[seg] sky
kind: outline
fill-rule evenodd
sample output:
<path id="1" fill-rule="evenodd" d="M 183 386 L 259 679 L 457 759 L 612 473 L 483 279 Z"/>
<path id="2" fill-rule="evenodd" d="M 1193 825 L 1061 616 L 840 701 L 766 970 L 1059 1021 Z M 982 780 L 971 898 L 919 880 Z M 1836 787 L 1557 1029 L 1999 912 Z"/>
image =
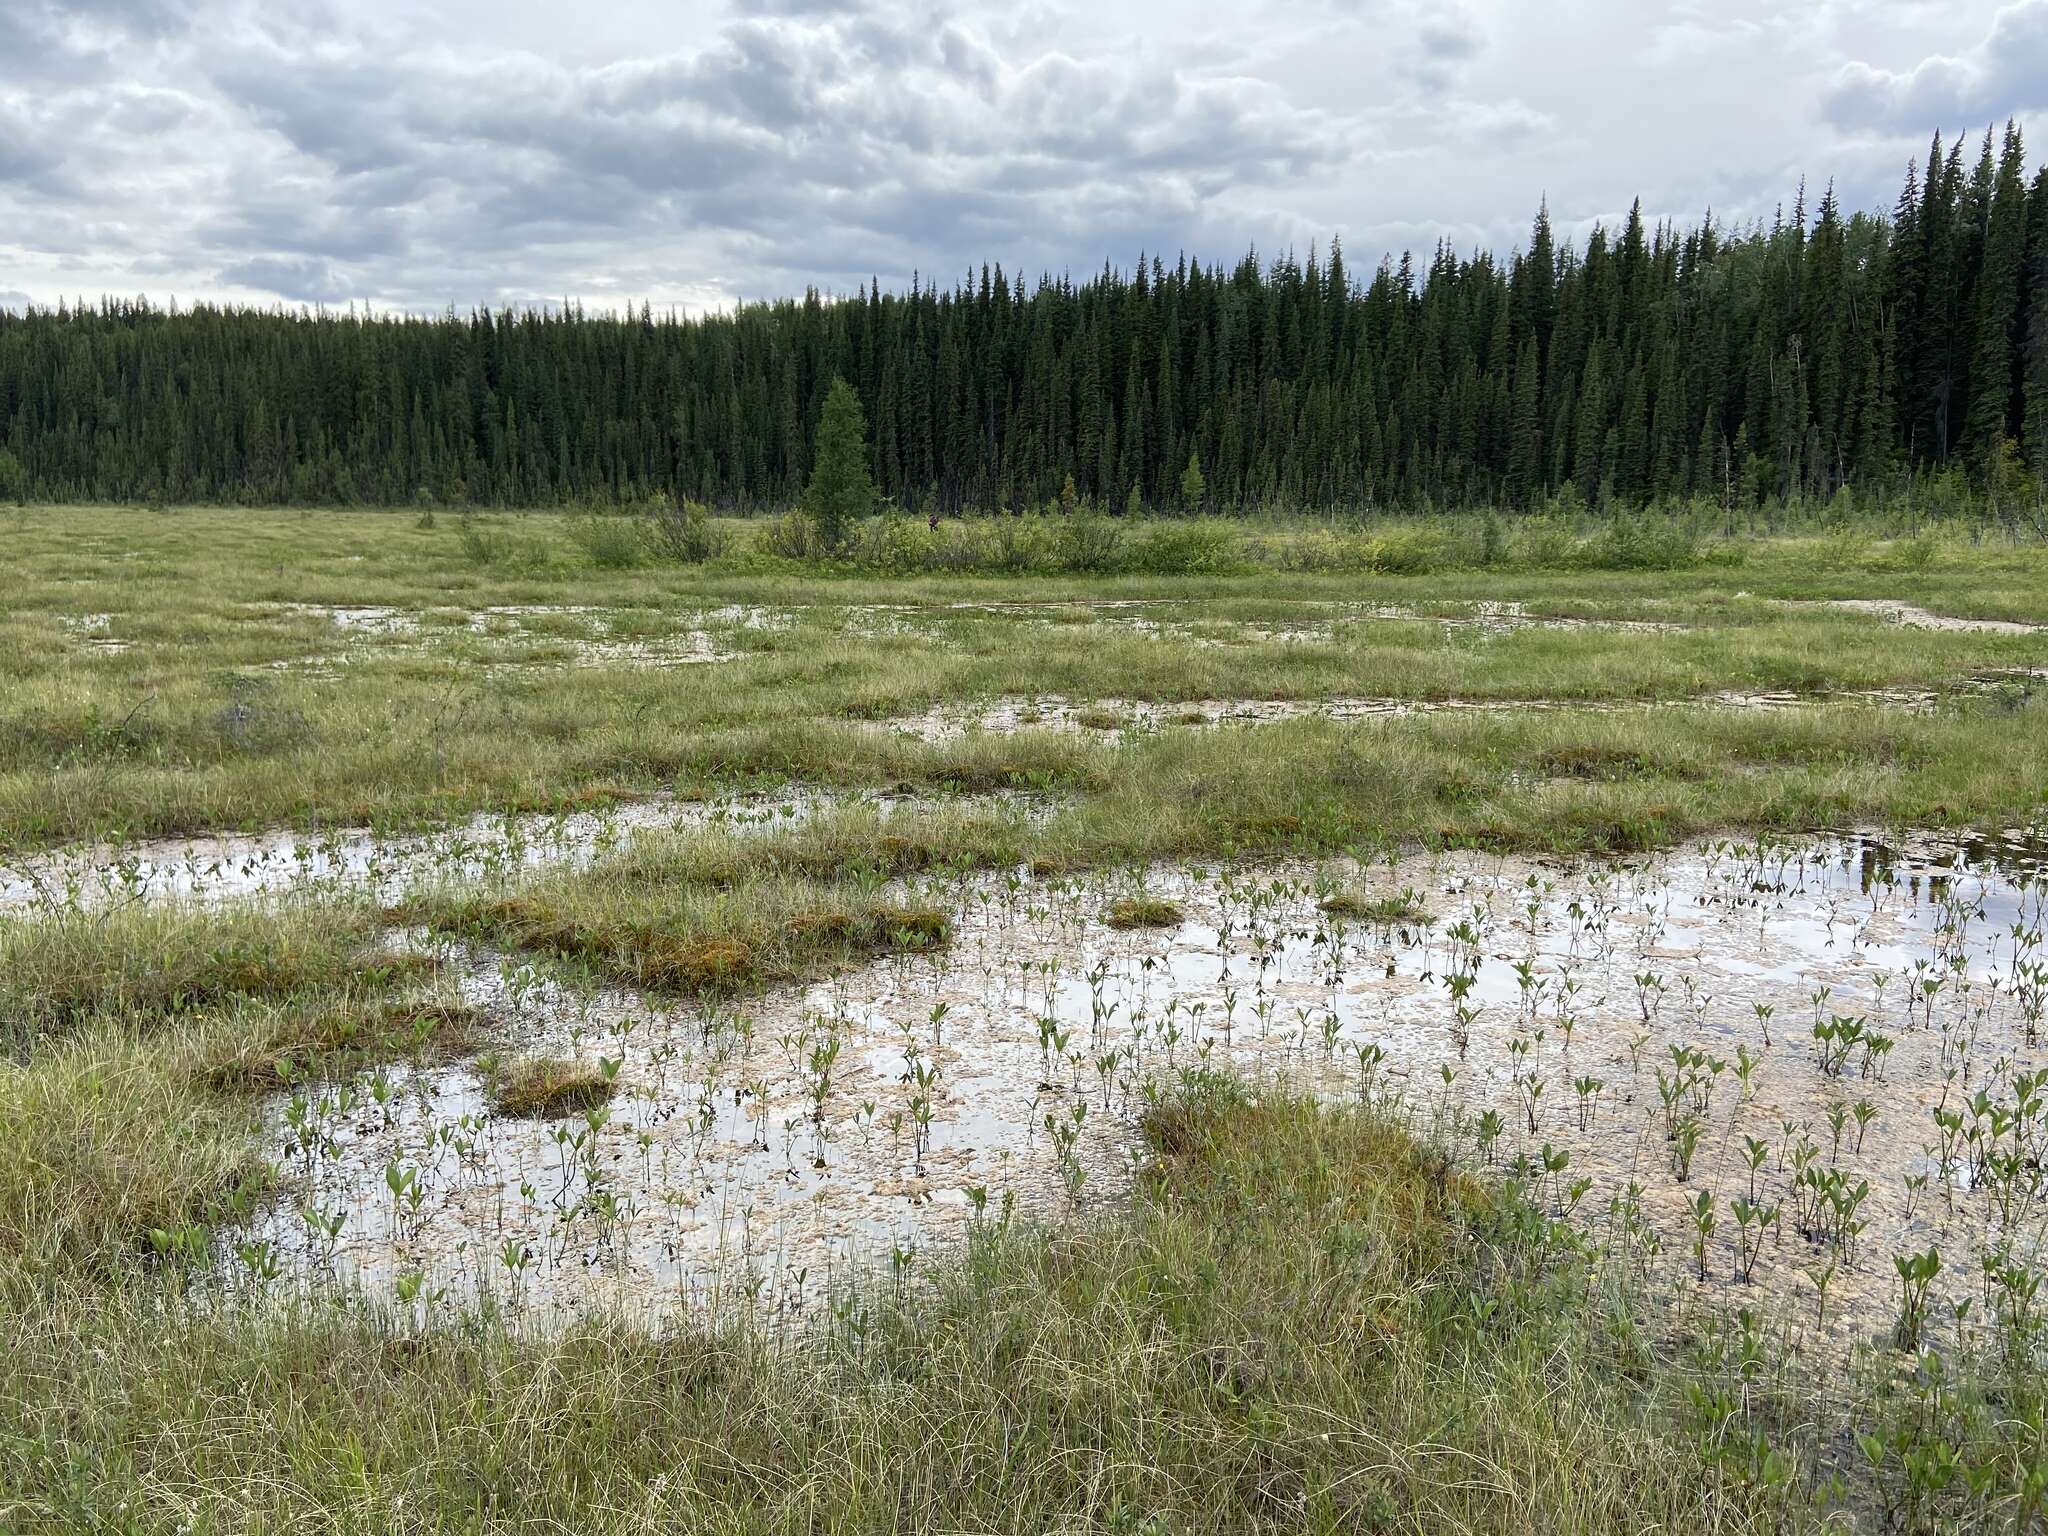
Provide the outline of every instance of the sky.
<path id="1" fill-rule="evenodd" d="M 960 278 L 986 261 L 1029 275 L 1128 267 L 1142 254 L 1220 261 L 1342 242 L 1354 271 L 1404 249 L 1517 249 L 1542 198 L 1563 236 L 1619 221 L 1638 196 L 1648 216 L 1747 222 L 1833 180 L 1846 207 L 1890 210 L 1908 161 L 1929 141 L 2017 116 L 2036 149 L 2048 149 L 2048 1 L 1345 0 L 967 4 L 869 0 L 577 0 L 292 0 L 0 0 L 0 306 L 112 296 L 417 310 L 559 301 L 703 311 L 754 298 Z"/>

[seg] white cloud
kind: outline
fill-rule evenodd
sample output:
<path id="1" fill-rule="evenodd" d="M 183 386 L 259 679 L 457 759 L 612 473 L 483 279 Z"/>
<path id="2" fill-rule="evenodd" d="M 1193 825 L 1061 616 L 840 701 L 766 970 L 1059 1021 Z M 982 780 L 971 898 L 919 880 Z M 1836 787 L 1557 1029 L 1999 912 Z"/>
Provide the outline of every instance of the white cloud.
<path id="1" fill-rule="evenodd" d="M 1355 268 L 1400 245 L 1515 246 L 1542 194 L 1563 231 L 1619 217 L 1639 193 L 1650 216 L 1765 215 L 1798 181 L 1838 175 L 1852 205 L 1888 204 L 1906 155 L 1941 118 L 1998 116 L 2042 93 L 2046 0 L 1995 11 L 1991 0 L 1925 7 L 1893 0 L 1821 0 L 1792 14 L 1765 0 L 1578 0 L 1565 11 L 1502 0 L 1315 0 L 1248 8 L 1215 0 L 1138 0 L 1117 8 L 1048 0 L 941 7 L 867 0 L 797 0 L 743 8 L 717 0 L 627 0 L 595 9 L 546 0 L 375 1 L 276 8 L 235 0 L 20 0 L 22 48 L 0 49 L 0 239 L 0 287 L 46 296 L 127 293 L 414 307 L 566 296 L 699 307 L 800 289 L 957 276 L 983 263 L 1087 273 L 1146 251 L 1219 259 L 1342 235 Z M 1938 51 L 1958 30 L 1985 40 L 1962 55 Z"/>
<path id="2" fill-rule="evenodd" d="M 2048 0 L 2024 0 L 1999 12 L 1983 40 L 1962 54 L 1930 54 L 1908 68 L 1893 69 L 1859 59 L 1841 67 L 1826 98 L 1829 115 L 1844 125 L 1925 131 L 1939 125 L 1999 118 L 2048 107 Z"/>

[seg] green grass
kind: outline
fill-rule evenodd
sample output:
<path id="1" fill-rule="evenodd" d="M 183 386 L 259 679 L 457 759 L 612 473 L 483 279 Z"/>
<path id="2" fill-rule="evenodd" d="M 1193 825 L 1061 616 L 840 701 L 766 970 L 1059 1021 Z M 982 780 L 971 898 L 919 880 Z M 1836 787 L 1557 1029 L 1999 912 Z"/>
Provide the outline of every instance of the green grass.
<path id="1" fill-rule="evenodd" d="M 692 793 L 783 781 L 967 786 L 1085 781 L 1097 770 L 1087 742 L 926 746 L 851 726 L 981 696 L 1059 693 L 1078 700 L 1287 699 L 1351 693 L 1407 699 L 1670 700 L 1725 690 L 1949 687 L 1978 674 L 2048 660 L 2043 637 L 1896 630 L 1867 615 L 1777 606 L 1776 600 L 1885 595 L 1956 613 L 2039 619 L 2048 614 L 2048 578 L 2038 554 L 1940 539 L 1905 547 L 1858 540 L 1747 540 L 1742 563 L 1679 571 L 1442 570 L 1420 575 L 1328 575 L 1263 566 L 1233 576 L 828 578 L 797 568 L 611 570 L 592 566 L 553 514 L 519 520 L 553 556 L 527 569 L 472 566 L 454 534 L 393 515 L 51 508 L 19 515 L 0 558 L 11 601 L 0 623 L 0 847 L 24 848 L 117 830 L 135 836 L 231 826 L 419 821 L 481 809 L 568 806 L 670 786 Z M 1204 643 L 1243 626 L 1329 616 L 1318 604 L 1354 601 L 1452 613 L 1506 597 L 1539 614 L 1657 620 L 1689 627 L 1665 633 L 1532 629 L 1484 638 L 1413 620 L 1340 622 L 1328 640 Z M 658 639 L 706 622 L 742 661 L 653 669 L 629 661 L 564 670 L 565 646 L 599 633 Z M 1107 624 L 951 606 L 1017 600 L 1177 600 L 1189 628 L 1154 637 Z M 416 635 L 346 631 L 290 602 L 392 607 L 419 619 Z M 906 604 L 929 633 L 856 633 L 839 604 Z M 129 651 L 102 655 L 65 628 L 100 613 Z M 775 607 L 788 627 L 755 629 L 715 613 L 731 604 Z M 485 618 L 507 604 L 602 609 Z"/>
<path id="2" fill-rule="evenodd" d="M 1320 910 L 1334 916 L 1384 926 L 1397 924 L 1427 922 L 1429 914 L 1417 895 L 1411 891 L 1369 898 L 1355 892 L 1338 892 L 1319 903 Z"/>
<path id="3" fill-rule="evenodd" d="M 214 1033 L 199 1073 L 208 1087 L 227 1092 L 265 1094 L 305 1082 L 336 1082 L 355 1072 L 393 1060 L 434 1065 L 477 1053 L 491 1037 L 492 1022 L 475 1008 L 423 998 L 396 997 L 358 987 L 281 1007 L 240 1009 L 233 1028 Z"/>
<path id="4" fill-rule="evenodd" d="M 707 567 L 618 566 L 559 515 L 493 519 L 507 557 L 475 562 L 456 529 L 389 514 L 47 508 L 15 516 L 0 547 L 0 849 L 252 826 L 418 826 L 484 809 L 578 811 L 661 790 L 701 796 L 794 784 L 935 792 L 921 809 L 837 809 L 769 830 L 644 833 L 593 865 L 419 885 L 390 913 L 355 892 L 220 908 L 142 902 L 0 922 L 0 1531 L 159 1531 L 1700 1531 L 2025 1528 L 2048 1477 L 2039 1361 L 1785 1360 L 1703 1309 L 1633 1291 L 1584 1235 L 1439 1155 L 1431 1126 L 1204 1078 L 1153 1106 L 1136 1191 L 1047 1227 L 986 1212 L 962 1251 L 934 1250 L 797 1315 L 734 1309 L 660 1325 L 616 1317 L 553 1332 L 498 1317 L 207 1280 L 207 1260 L 276 1180 L 257 1129 L 261 1095 L 322 1092 L 366 1068 L 479 1058 L 496 1113 L 557 1115 L 598 1105 L 613 1086 L 600 1063 L 524 1054 L 513 1023 L 463 1006 L 381 937 L 396 919 L 542 961 L 569 991 L 616 980 L 677 1000 L 726 999 L 950 942 L 946 883 L 966 872 L 1109 871 L 1117 924 L 1178 920 L 1142 883 L 1156 865 L 1383 854 L 1419 846 L 1615 856 L 1716 832 L 2028 826 L 2048 815 L 2048 706 L 2037 684 L 1980 687 L 1987 673 L 2048 665 L 2043 636 L 1923 632 L 1796 602 L 1875 596 L 1981 617 L 2048 620 L 2048 561 L 1958 536 L 1713 539 L 1680 571 L 1562 569 L 1551 530 L 1514 530 L 1495 569 L 1461 564 L 1473 528 L 1244 526 L 1205 575 L 959 577 L 803 567 L 763 558 L 739 526 Z M 1341 696 L 1545 702 L 1545 709 L 1141 731 L 1128 704 Z M 1084 728 L 923 743 L 875 722 L 1058 693 Z M 1683 627 L 1478 629 L 1331 614 L 1332 602 L 1459 616 L 1503 600 L 1536 614 Z M 1689 704 L 1721 690 L 1832 694 L 1891 686 L 1944 694 L 1928 712 L 1847 698 L 1778 713 Z M 669 669 L 578 655 L 590 644 L 672 645 L 699 627 L 741 660 Z M 1180 603 L 1157 634 L 1096 611 L 955 606 L 1104 600 Z M 1416 899 L 1337 892 L 1325 908 L 1369 925 L 1427 921 Z M 397 608 L 417 627 L 346 634 L 298 602 Z M 1381 567 L 1435 539 L 1439 553 L 1405 576 Z M 1249 631 L 1324 623 L 1305 641 Z M 759 627 L 727 605 L 778 609 Z"/>
<path id="5" fill-rule="evenodd" d="M 344 1309 L 255 1292 L 227 1307 L 183 1301 L 139 1272 L 92 1300 L 0 1287 L 0 1521 L 10 1531 L 438 1530 L 1345 1532 L 1796 1532 L 1854 1528 L 2003 1529 L 2026 1518 L 2041 1469 L 2038 1381 L 1958 1379 L 1932 1399 L 1907 1376 L 1852 1375 L 1819 1396 L 1704 1318 L 1646 1331 L 1579 1243 L 1513 1192 L 1468 1176 L 1386 1116 L 1201 1076 L 1159 1104 L 1143 1126 L 1151 1162 L 1127 1206 L 1077 1230 L 1050 1231 L 991 1215 L 974 1225 L 964 1250 L 860 1283 L 808 1317 L 775 1321 L 740 1309 L 661 1333 L 602 1316 L 562 1332 L 530 1333 L 486 1317 L 423 1326 L 410 1308 Z M 147 1185 L 151 1215 L 173 1220 L 238 1174 L 199 1128 L 183 1166 L 146 1174 L 100 1141 L 66 1155 L 94 1189 Z M 1946 1446 L 1956 1476 L 1932 1494 L 1853 1449 L 1852 1427 L 1914 1455 Z M 76 1217 L 29 1210 L 47 1240 L 106 1220 L 99 1205 Z M 80 1043 L 66 1070 L 109 1069 Z"/>
<path id="6" fill-rule="evenodd" d="M 491 1079 L 489 1104 L 496 1113 L 514 1118 L 552 1119 L 598 1107 L 611 1099 L 616 1084 L 597 1063 L 546 1057 L 523 1057 L 504 1065 Z"/>
<path id="7" fill-rule="evenodd" d="M 945 914 L 844 881 L 827 882 L 715 862 L 688 876 L 669 869 L 656 874 L 645 861 L 629 856 L 588 871 L 541 876 L 494 895 L 448 890 L 422 895 L 403 909 L 404 915 L 442 932 L 535 950 L 635 985 L 697 997 L 717 997 L 814 974 L 850 960 L 880 953 L 915 953 L 944 944 L 951 930 Z M 734 856 L 757 853 L 741 843 Z"/>
<path id="8" fill-rule="evenodd" d="M 882 1531 L 1717 1530 L 1806 1528 L 1798 1499 L 1702 1476 L 1674 1409 L 1679 1381 L 1646 1356 L 1618 1372 L 1597 1311 L 1577 1298 L 1574 1266 L 1496 1217 L 1496 1198 L 1382 1120 L 1209 1084 L 1153 1116 L 1154 1174 L 1127 1214 L 1064 1237 L 991 1221 L 959 1260 L 938 1262 L 900 1289 L 881 1281 L 810 1320 L 772 1332 L 737 1318 L 666 1336 L 603 1321 L 548 1338 L 488 1325 L 418 1331 L 403 1319 L 260 1301 L 226 1312 L 177 1305 L 153 1314 L 135 1299 L 52 1312 L 0 1356 L 0 1519 L 22 1533 L 63 1530 L 121 1511 L 123 1529 Z"/>
<path id="9" fill-rule="evenodd" d="M 746 835 L 644 832 L 593 872 L 555 872 L 516 885 L 546 906 L 575 893 L 588 912 L 557 944 L 544 911 L 490 910 L 496 898 L 456 891 L 423 896 L 429 920 L 518 938 L 524 916 L 541 947 L 581 954 L 608 950 L 590 935 L 611 930 L 621 952 L 631 944 L 632 914 L 765 880 L 870 882 L 1024 864 L 1050 870 L 1285 853 L 1377 852 L 1418 845 L 1587 853 L 1639 851 L 1714 830 L 1811 831 L 1854 825 L 2016 825 L 2041 816 L 2048 777 L 2048 702 L 2012 709 L 1984 705 L 1928 717 L 1854 704 L 1794 713 L 1529 714 L 1351 726 L 1308 720 L 1243 729 L 1165 734 L 1090 753 L 1094 789 L 1057 800 L 1042 820 L 970 802 L 883 817 L 859 808 L 823 813 L 791 827 Z M 1553 772 L 1588 762 L 1636 764 L 1634 772 Z M 812 898 L 760 891 L 757 898 L 795 910 Z M 747 905 L 737 894 L 724 899 L 735 915 Z"/>
<path id="10" fill-rule="evenodd" d="M 174 1018 L 248 1000 L 281 1000 L 350 983 L 381 984 L 421 972 L 425 961 L 371 951 L 375 918 L 366 908 L 345 903 L 209 912 L 172 905 L 133 905 L 102 912 L 70 911 L 28 922 L 0 922 L 0 1048 L 20 1055 L 42 1040 L 78 1031 L 97 1020 L 117 1021 L 134 1030 L 155 1030 Z"/>
<path id="11" fill-rule="evenodd" d="M 221 1037 L 203 1029 L 148 1043 L 116 1026 L 101 1024 L 20 1064 L 0 1063 L 0 1293 L 53 1294 L 69 1305 L 97 1306 L 102 1299 L 91 1282 L 126 1272 L 145 1295 L 154 1289 L 144 1274 L 151 1235 L 235 1220 L 268 1184 L 272 1173 L 252 1141 L 253 1118 L 248 1109 L 194 1086 Z"/>
<path id="12" fill-rule="evenodd" d="M 1121 930 L 1176 926 L 1182 919 L 1182 909 L 1172 901 L 1152 896 L 1129 896 L 1118 898 L 1111 904 L 1106 921 L 1109 928 Z"/>

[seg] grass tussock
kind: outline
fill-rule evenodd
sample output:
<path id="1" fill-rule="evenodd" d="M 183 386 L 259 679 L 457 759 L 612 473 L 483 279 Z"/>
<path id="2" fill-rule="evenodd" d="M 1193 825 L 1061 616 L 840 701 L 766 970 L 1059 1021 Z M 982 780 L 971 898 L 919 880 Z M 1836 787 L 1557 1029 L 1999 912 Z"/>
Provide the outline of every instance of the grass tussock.
<path id="1" fill-rule="evenodd" d="M 272 1176 L 253 1141 L 247 1112 L 195 1087 L 209 1045 L 201 1040 L 144 1043 L 116 1025 L 97 1024 L 75 1037 L 56 1043 L 26 1064 L 0 1063 L 0 1291 L 9 1274 L 40 1284 L 132 1268 L 152 1252 L 152 1233 L 169 1238 L 165 1249 L 185 1252 L 205 1226 L 244 1214 Z"/>
<path id="2" fill-rule="evenodd" d="M 952 931 L 946 914 L 855 883 L 830 883 L 773 873 L 724 869 L 717 880 L 648 880 L 648 866 L 629 858 L 591 871 L 553 876 L 500 895 L 453 892 L 415 898 L 404 914 L 436 930 L 544 953 L 630 984 L 687 996 L 722 997 L 881 954 L 925 952 L 945 944 Z"/>
<path id="3" fill-rule="evenodd" d="M 372 952 L 373 919 L 357 906 L 312 907 L 295 905 L 210 911 L 176 906 L 138 905 L 101 913 L 70 911 L 31 921 L 0 923 L 0 1048 L 18 1056 L 45 1040 L 76 1032 L 95 1019 L 120 1019 L 137 1028 L 159 1026 L 164 1019 L 248 1000 L 278 1000 L 337 986 L 396 982 L 421 971 L 424 960 Z"/>
<path id="4" fill-rule="evenodd" d="M 247 1027 L 213 1036 L 198 1070 L 202 1081 L 212 1090 L 234 1093 L 263 1093 L 306 1081 L 332 1081 L 385 1061 L 400 1060 L 432 1064 L 475 1053 L 483 1047 L 491 1024 L 486 1015 L 471 1006 L 443 1002 L 343 995 L 257 1015 Z"/>
<path id="5" fill-rule="evenodd" d="M 1105 921 L 1111 929 L 1127 930 L 1176 926 L 1183 920 L 1183 911 L 1177 903 L 1156 896 L 1141 895 L 1117 898 L 1111 905 Z"/>
<path id="6" fill-rule="evenodd" d="M 552 1120 L 601 1106 L 612 1098 L 616 1085 L 615 1075 L 600 1064 L 583 1060 L 546 1057 L 524 1057 L 506 1064 L 493 1074 L 488 1097 L 493 1112 L 512 1118 Z"/>
<path id="7" fill-rule="evenodd" d="M 1353 891 L 1336 892 L 1319 902 L 1319 910 L 1332 916 L 1383 927 L 1407 923 L 1427 923 L 1430 915 L 1420 896 L 1412 890 L 1375 896 Z"/>

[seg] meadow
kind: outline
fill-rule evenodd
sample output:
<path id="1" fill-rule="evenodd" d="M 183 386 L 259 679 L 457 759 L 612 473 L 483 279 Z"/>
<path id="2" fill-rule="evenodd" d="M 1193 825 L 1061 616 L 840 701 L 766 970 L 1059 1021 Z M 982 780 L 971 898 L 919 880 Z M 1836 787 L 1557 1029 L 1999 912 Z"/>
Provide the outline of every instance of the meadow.
<path id="1" fill-rule="evenodd" d="M 1368 524 L 878 519 L 825 562 L 770 523 L 712 520 L 682 549 L 629 515 L 36 507 L 0 520 L 0 1528 L 11 1530 L 2022 1531 L 2048 1525 L 2048 1326 L 2039 1296 L 2048 1226 L 2048 558 L 1984 527 L 1792 528 L 1475 518 Z"/>

